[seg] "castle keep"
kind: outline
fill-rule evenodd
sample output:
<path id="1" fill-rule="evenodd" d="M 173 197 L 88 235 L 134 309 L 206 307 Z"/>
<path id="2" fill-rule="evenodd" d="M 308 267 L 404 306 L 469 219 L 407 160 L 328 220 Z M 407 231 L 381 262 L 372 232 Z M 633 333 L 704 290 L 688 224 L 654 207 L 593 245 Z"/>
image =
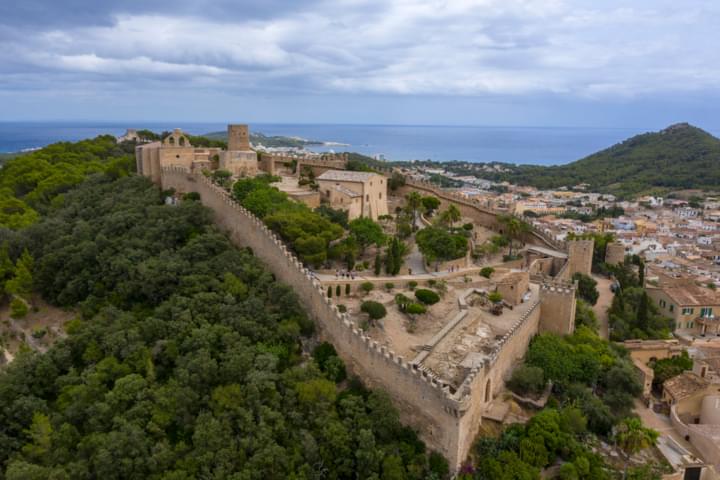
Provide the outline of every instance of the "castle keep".
<path id="1" fill-rule="evenodd" d="M 380 344 L 359 328 L 347 313 L 341 313 L 326 293 L 328 284 L 318 280 L 262 221 L 234 201 L 225 190 L 215 185 L 197 169 L 205 161 L 202 155 L 182 155 L 164 143 L 156 149 L 167 153 L 151 153 L 148 159 L 144 150 L 138 154 L 139 172 L 156 180 L 165 189 L 173 188 L 178 192 L 198 192 L 204 204 L 213 210 L 216 223 L 226 230 L 236 244 L 251 247 L 253 251 L 281 281 L 293 287 L 310 315 L 315 319 L 320 336 L 331 342 L 351 370 L 362 378 L 369 386 L 382 388 L 390 394 L 401 413 L 403 420 L 415 428 L 429 447 L 442 453 L 455 469 L 466 458 L 484 415 L 525 353 L 532 337 L 540 332 L 570 333 L 574 327 L 576 285 L 560 277 L 566 271 L 590 273 L 588 259 L 592 257 L 592 245 L 570 243 L 567 248 L 567 259 L 556 279 L 549 275 L 530 274 L 531 268 L 509 273 L 496 281 L 496 288 L 503 289 L 514 308 L 493 327 L 494 335 L 486 339 L 479 350 L 470 352 L 454 367 L 452 376 L 441 373 L 436 354 L 453 345 L 469 309 L 467 300 L 477 290 L 472 284 L 457 297 L 459 311 L 416 358 L 406 357 Z M 496 225 L 494 213 L 438 189 L 434 194 L 462 209 L 464 214 L 475 215 L 490 225 Z M 228 151 L 243 152 L 247 130 L 233 131 L 237 138 L 228 145 Z M 403 188 L 427 192 L 431 187 L 409 183 Z"/>

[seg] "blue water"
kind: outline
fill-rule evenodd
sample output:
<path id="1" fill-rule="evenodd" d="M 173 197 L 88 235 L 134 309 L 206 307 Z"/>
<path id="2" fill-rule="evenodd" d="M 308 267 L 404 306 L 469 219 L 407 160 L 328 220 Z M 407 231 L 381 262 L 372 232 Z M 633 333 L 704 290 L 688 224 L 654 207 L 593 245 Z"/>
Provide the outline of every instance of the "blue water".
<path id="1" fill-rule="evenodd" d="M 314 150 L 353 151 L 370 155 L 383 154 L 387 160 L 421 160 L 430 159 L 438 161 L 458 160 L 474 162 L 498 162 L 549 165 L 571 162 L 649 129 L 633 128 L 512 127 L 340 125 L 278 124 L 250 124 L 251 131 L 272 135 L 297 136 L 309 139 L 347 144 L 346 146 L 319 147 Z M 102 134 L 120 135 L 128 128 L 147 128 L 158 132 L 178 127 L 195 135 L 227 129 L 225 123 L 190 123 L 186 122 L 168 123 L 129 122 L 107 123 L 57 122 L 0 122 L 0 152 L 11 152 L 40 147 L 59 141 L 74 141 Z"/>

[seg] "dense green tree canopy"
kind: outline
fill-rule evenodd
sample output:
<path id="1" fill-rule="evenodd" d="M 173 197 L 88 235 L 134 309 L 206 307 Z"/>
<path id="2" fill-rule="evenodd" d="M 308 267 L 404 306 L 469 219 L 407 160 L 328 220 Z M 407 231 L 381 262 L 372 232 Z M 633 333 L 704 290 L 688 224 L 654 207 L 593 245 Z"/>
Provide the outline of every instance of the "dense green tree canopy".
<path id="1" fill-rule="evenodd" d="M 186 200 L 175 206 L 165 206 L 160 191 L 140 176 L 117 180 L 100 175 L 65 193 L 64 200 L 37 223 L 18 232 L 0 228 L 0 244 L 7 244 L 9 261 L 17 262 L 26 247 L 34 259 L 33 285 L 48 301 L 60 306 L 78 307 L 81 315 L 69 324 L 67 338 L 56 343 L 46 354 L 23 351 L 0 375 L 0 479 L 176 478 L 289 479 L 339 478 L 390 478 L 425 479 L 447 472 L 447 465 L 430 456 L 412 431 L 402 426 L 386 395 L 366 391 L 355 382 L 341 389 L 335 382 L 344 379 L 344 366 L 334 352 L 325 352 L 314 361 L 301 361 L 301 337 L 314 329 L 290 287 L 280 284 L 248 251 L 235 249 L 211 224 L 209 212 L 196 201 Z"/>
<path id="2" fill-rule="evenodd" d="M 466 236 L 456 234 L 452 234 L 443 228 L 435 227 L 428 227 L 419 231 L 416 235 L 416 240 L 419 248 L 424 257 L 430 262 L 439 261 L 451 260 L 463 257 L 467 253 L 468 243 Z"/>
<path id="3" fill-rule="evenodd" d="M 115 177 L 124 176 L 135 169 L 134 145 L 117 145 L 114 137 L 107 135 L 75 143 L 60 142 L 34 152 L 7 160 L 0 171 L 0 226 L 18 230 L 37 221 L 40 213 L 46 212 L 52 202 L 62 202 L 62 195 L 81 182 L 90 174 L 105 172 Z"/>

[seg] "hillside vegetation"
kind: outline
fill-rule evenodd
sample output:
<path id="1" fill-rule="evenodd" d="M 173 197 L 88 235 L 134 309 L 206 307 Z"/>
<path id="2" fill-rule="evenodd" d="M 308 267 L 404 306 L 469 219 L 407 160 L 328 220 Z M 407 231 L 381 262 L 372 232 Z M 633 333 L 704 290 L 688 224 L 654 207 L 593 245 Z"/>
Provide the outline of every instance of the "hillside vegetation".
<path id="1" fill-rule="evenodd" d="M 250 140 L 253 145 L 257 145 L 261 144 L 266 147 L 273 148 L 302 148 L 306 146 L 318 145 L 322 145 L 323 142 L 313 140 L 309 140 L 297 137 L 275 136 L 268 136 L 258 132 L 258 133 L 250 133 Z M 213 140 L 218 140 L 223 142 L 227 142 L 227 131 L 219 131 L 200 135 L 203 137 Z"/>
<path id="2" fill-rule="evenodd" d="M 69 322 L 67 338 L 56 342 L 44 355 L 24 348 L 10 365 L 0 367 L 0 480 L 71 479 L 295 479 L 441 479 L 447 475 L 447 464 L 439 454 L 430 454 L 412 430 L 402 425 L 386 394 L 367 391 L 355 381 L 346 379 L 345 367 L 330 344 L 321 344 L 310 357 L 301 345 L 312 344 L 313 323 L 303 311 L 292 288 L 278 282 L 249 251 L 237 249 L 212 225 L 210 212 L 190 195 L 176 206 L 165 206 L 163 193 L 142 176 L 123 176 L 106 166 L 113 161 L 109 142 L 102 140 L 67 144 L 18 159 L 12 170 L 23 174 L 21 183 L 5 176 L 6 198 L 25 199 L 39 208 L 29 225 L 0 225 L 0 246 L 7 250 L 7 269 L 15 265 L 15 278 L 23 264 L 25 281 L 48 302 L 80 311 L 80 317 Z M 49 190 L 41 187 L 47 174 L 61 175 L 58 165 L 66 165 L 74 175 Z"/>
<path id="3" fill-rule="evenodd" d="M 686 124 L 677 124 L 658 132 L 638 135 L 580 160 L 566 165 L 548 167 L 524 165 L 516 167 L 508 166 L 510 172 L 486 176 L 495 180 L 507 180 L 516 184 L 530 185 L 540 188 L 570 187 L 582 183 L 590 184 L 590 190 L 615 194 L 624 197 L 645 193 L 694 188 L 708 189 L 720 187 L 720 139 L 696 127 Z"/>

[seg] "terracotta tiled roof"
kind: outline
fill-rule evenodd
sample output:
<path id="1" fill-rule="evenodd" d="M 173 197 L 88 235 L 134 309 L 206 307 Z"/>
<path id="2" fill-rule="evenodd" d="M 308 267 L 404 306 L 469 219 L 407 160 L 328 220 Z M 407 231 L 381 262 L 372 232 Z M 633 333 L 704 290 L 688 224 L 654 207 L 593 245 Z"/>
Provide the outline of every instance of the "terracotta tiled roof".
<path id="1" fill-rule="evenodd" d="M 706 388 L 709 384 L 708 380 L 705 379 L 692 372 L 685 372 L 664 382 L 663 389 L 668 393 L 676 400 L 680 400 Z"/>
<path id="2" fill-rule="evenodd" d="M 678 306 L 709 306 L 720 305 L 720 294 L 709 289 L 690 284 L 681 286 L 667 287 L 662 289 Z"/>

